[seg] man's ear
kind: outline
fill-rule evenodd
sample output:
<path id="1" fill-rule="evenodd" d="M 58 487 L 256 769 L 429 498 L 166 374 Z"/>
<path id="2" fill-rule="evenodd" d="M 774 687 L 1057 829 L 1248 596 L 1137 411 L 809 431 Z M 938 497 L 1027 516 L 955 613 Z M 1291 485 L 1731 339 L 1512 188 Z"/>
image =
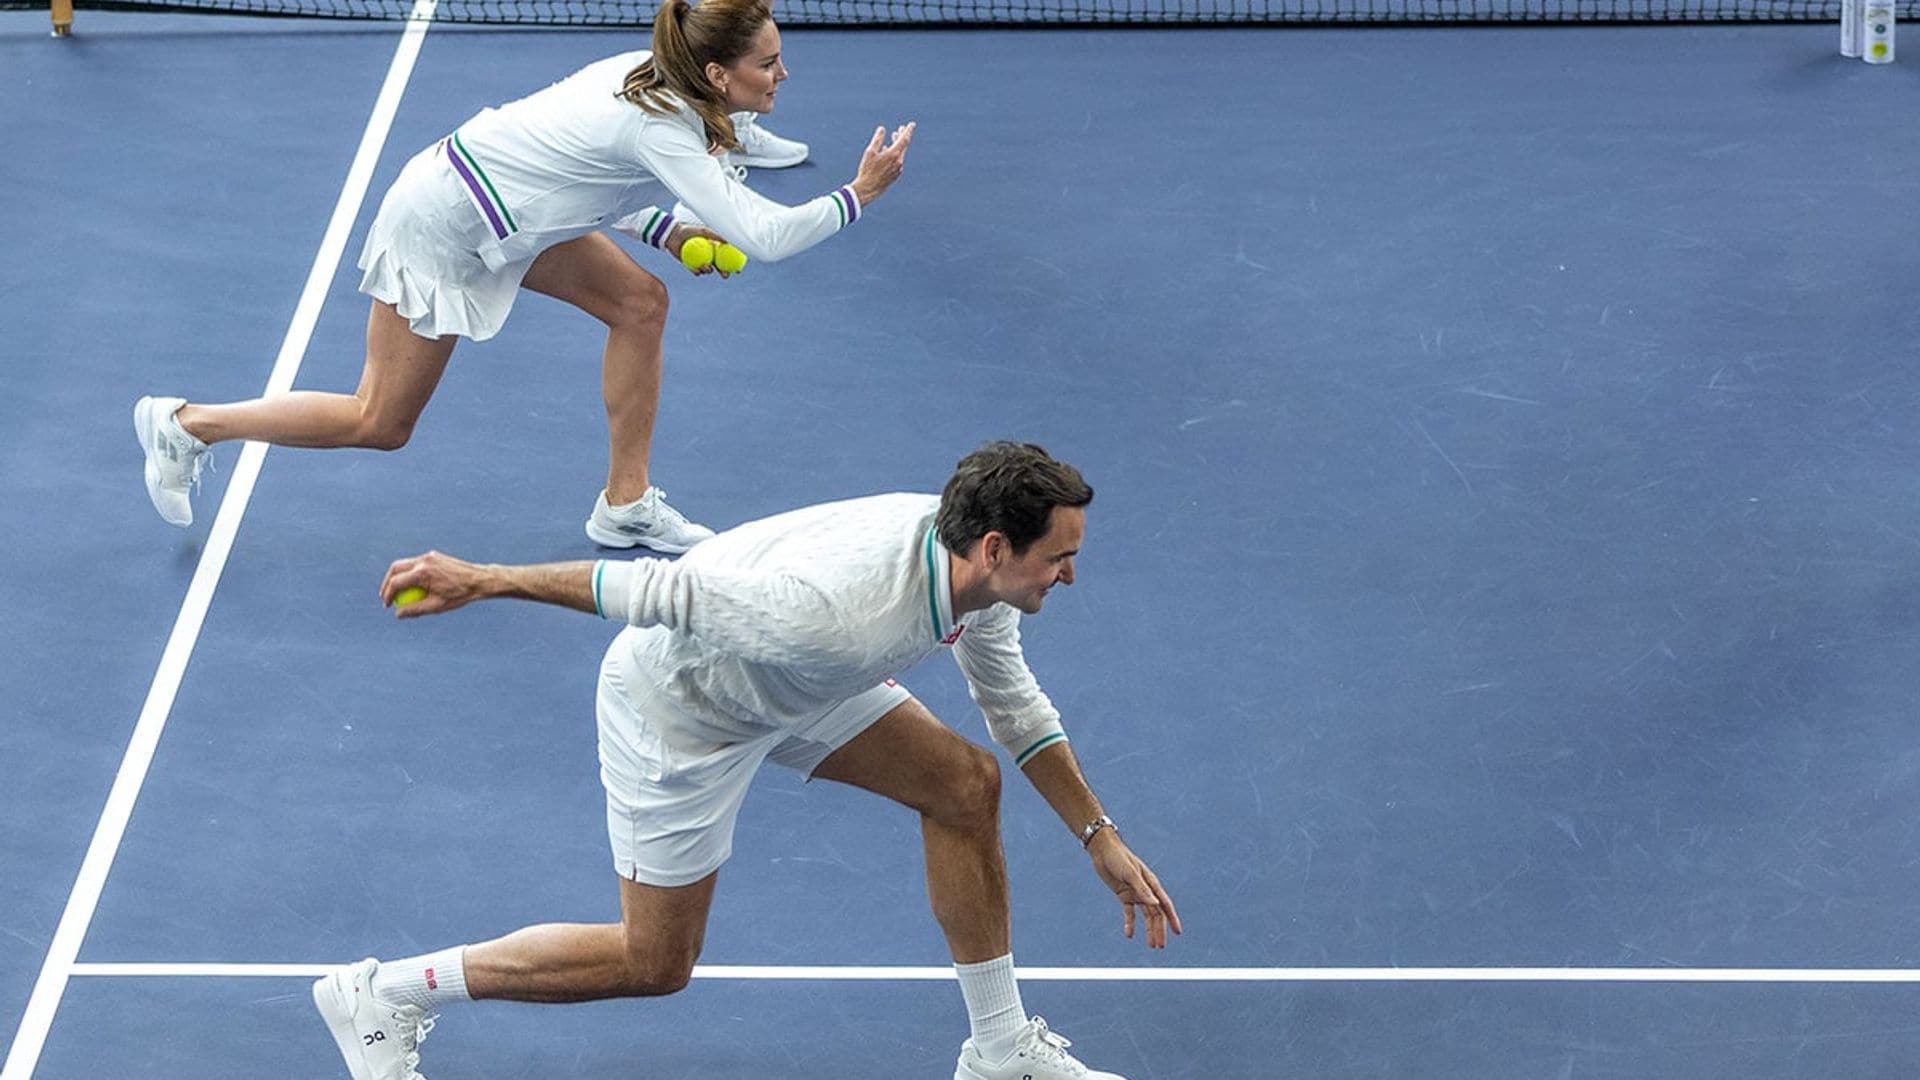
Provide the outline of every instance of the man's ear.
<path id="1" fill-rule="evenodd" d="M 985 561 L 990 568 L 997 567 L 1000 561 L 1007 552 L 1008 548 L 1007 540 L 1004 534 L 997 531 L 990 531 L 983 539 Z"/>

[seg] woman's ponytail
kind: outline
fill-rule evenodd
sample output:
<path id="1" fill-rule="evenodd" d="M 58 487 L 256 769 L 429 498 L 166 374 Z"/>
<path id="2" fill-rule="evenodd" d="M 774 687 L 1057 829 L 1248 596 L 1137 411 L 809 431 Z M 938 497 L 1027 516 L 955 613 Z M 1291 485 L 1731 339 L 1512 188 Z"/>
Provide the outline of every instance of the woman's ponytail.
<path id="1" fill-rule="evenodd" d="M 762 27 L 772 20 L 768 0 L 703 0 L 697 8 L 688 0 L 662 0 L 654 20 L 651 58 L 628 73 L 619 96 L 655 115 L 670 115 L 681 102 L 701 116 L 710 150 L 740 150 L 724 95 L 705 77 L 707 63 L 731 64 L 745 54 Z"/>

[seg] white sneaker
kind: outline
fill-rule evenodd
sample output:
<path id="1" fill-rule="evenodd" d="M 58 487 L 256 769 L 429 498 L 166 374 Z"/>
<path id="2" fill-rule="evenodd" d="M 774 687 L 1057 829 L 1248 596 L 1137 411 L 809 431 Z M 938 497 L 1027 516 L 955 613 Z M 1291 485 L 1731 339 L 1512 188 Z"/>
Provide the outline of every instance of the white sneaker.
<path id="1" fill-rule="evenodd" d="M 1067 1052 L 1070 1041 L 1049 1029 L 1044 1019 L 1036 1016 L 1029 1020 L 1016 1039 L 1014 1049 L 1005 1060 L 996 1063 L 985 1061 L 970 1038 L 963 1043 L 953 1080 L 1066 1080 L 1125 1080 L 1117 1074 L 1090 1069 Z"/>
<path id="2" fill-rule="evenodd" d="M 417 1005 L 397 1006 L 374 1000 L 370 987 L 379 962 L 370 958 L 325 976 L 314 984 L 312 994 L 316 1006 L 332 1034 L 354 1080 L 427 1080 L 416 1069 L 419 1063 L 418 1044 L 425 1039 L 437 1020 Z"/>
<path id="3" fill-rule="evenodd" d="M 778 136 L 759 125 L 756 113 L 747 112 L 733 115 L 735 134 L 743 149 L 733 156 L 735 162 L 741 165 L 766 168 L 784 168 L 798 165 L 807 159 L 810 150 L 806 143 Z"/>
<path id="4" fill-rule="evenodd" d="M 654 485 L 637 501 L 617 507 L 609 506 L 605 490 L 601 492 L 585 525 L 587 536 L 598 545 L 613 548 L 628 548 L 643 546 L 665 554 L 680 554 L 715 534 L 712 530 L 692 522 L 666 502 L 666 492 Z"/>
<path id="5" fill-rule="evenodd" d="M 145 456 L 145 481 L 152 503 L 167 523 L 183 527 L 192 524 L 191 490 L 198 484 L 209 446 L 185 431 L 173 415 L 186 403 L 181 397 L 148 397 L 139 398 L 134 410 L 134 426 Z"/>

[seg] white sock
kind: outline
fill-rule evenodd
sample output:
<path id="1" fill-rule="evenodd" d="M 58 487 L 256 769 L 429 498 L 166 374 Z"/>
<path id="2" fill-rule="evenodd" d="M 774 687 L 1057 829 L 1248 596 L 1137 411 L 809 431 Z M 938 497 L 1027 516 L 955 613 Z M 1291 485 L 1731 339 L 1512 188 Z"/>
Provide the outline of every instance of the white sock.
<path id="1" fill-rule="evenodd" d="M 985 962 L 973 964 L 954 964 L 969 1015 L 972 1041 L 983 1058 L 991 1062 L 1003 1061 L 1012 1051 L 1016 1037 L 1027 1021 L 1010 954 Z"/>
<path id="2" fill-rule="evenodd" d="M 465 982 L 463 962 L 464 945 L 406 959 L 382 962 L 373 977 L 370 988 L 375 1000 L 394 1005 L 417 1005 L 430 1011 L 442 1003 L 469 1000 Z"/>

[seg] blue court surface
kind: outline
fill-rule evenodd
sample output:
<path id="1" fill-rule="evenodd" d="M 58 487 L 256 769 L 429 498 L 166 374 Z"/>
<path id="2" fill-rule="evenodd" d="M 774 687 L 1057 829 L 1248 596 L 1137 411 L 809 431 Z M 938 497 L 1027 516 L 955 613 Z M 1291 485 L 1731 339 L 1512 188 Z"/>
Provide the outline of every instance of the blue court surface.
<path id="1" fill-rule="evenodd" d="M 750 182 L 791 203 L 846 182 L 874 125 L 919 120 L 905 179 L 848 232 L 791 261 L 694 281 L 642 250 L 673 292 L 654 476 L 693 517 L 719 527 L 811 502 L 887 490 L 936 490 L 960 455 L 989 437 L 1032 439 L 1080 466 L 1097 489 L 1078 580 L 1025 625 L 1029 656 L 1107 807 L 1177 900 L 1188 931 L 1162 954 L 1121 938 L 1119 914 L 1072 837 L 1016 776 L 1003 810 L 1026 999 L 1094 1066 L 1141 1078 L 1909 1078 L 1920 1074 L 1920 372 L 1913 363 L 1920 66 L 1844 62 L 1820 26 L 908 32 L 788 31 L 790 81 L 768 126 L 812 142 L 813 162 Z M 594 753 L 593 675 L 613 625 L 511 602 L 398 625 L 374 595 L 388 561 L 431 548 L 511 563 L 596 557 L 579 528 L 605 473 L 597 323 L 530 294 L 497 340 L 461 346 L 411 445 L 396 453 L 219 447 L 191 529 L 165 527 L 147 504 L 128 412 L 141 393 L 248 399 L 272 384 L 347 390 L 359 375 L 366 305 L 352 263 L 379 196 L 405 159 L 473 113 L 641 41 L 629 33 L 431 29 L 383 137 L 368 142 L 369 190 L 334 216 L 402 38 L 401 28 L 86 12 L 73 40 L 50 41 L 40 11 L 0 16 L 0 174 L 14 206 L 0 269 L 0 498 L 7 509 L 0 727 L 0 1023 L 6 1078 L 344 1077 L 307 987 L 325 965 L 486 939 L 527 923 L 617 918 Z M 667 1000 L 446 1009 L 422 1067 L 443 1078 L 945 1078 L 966 1022 L 923 891 L 916 821 L 870 796 L 769 770 L 749 800 L 693 987 Z M 986 739 L 953 665 L 936 659 L 905 682 L 962 733 Z"/>

